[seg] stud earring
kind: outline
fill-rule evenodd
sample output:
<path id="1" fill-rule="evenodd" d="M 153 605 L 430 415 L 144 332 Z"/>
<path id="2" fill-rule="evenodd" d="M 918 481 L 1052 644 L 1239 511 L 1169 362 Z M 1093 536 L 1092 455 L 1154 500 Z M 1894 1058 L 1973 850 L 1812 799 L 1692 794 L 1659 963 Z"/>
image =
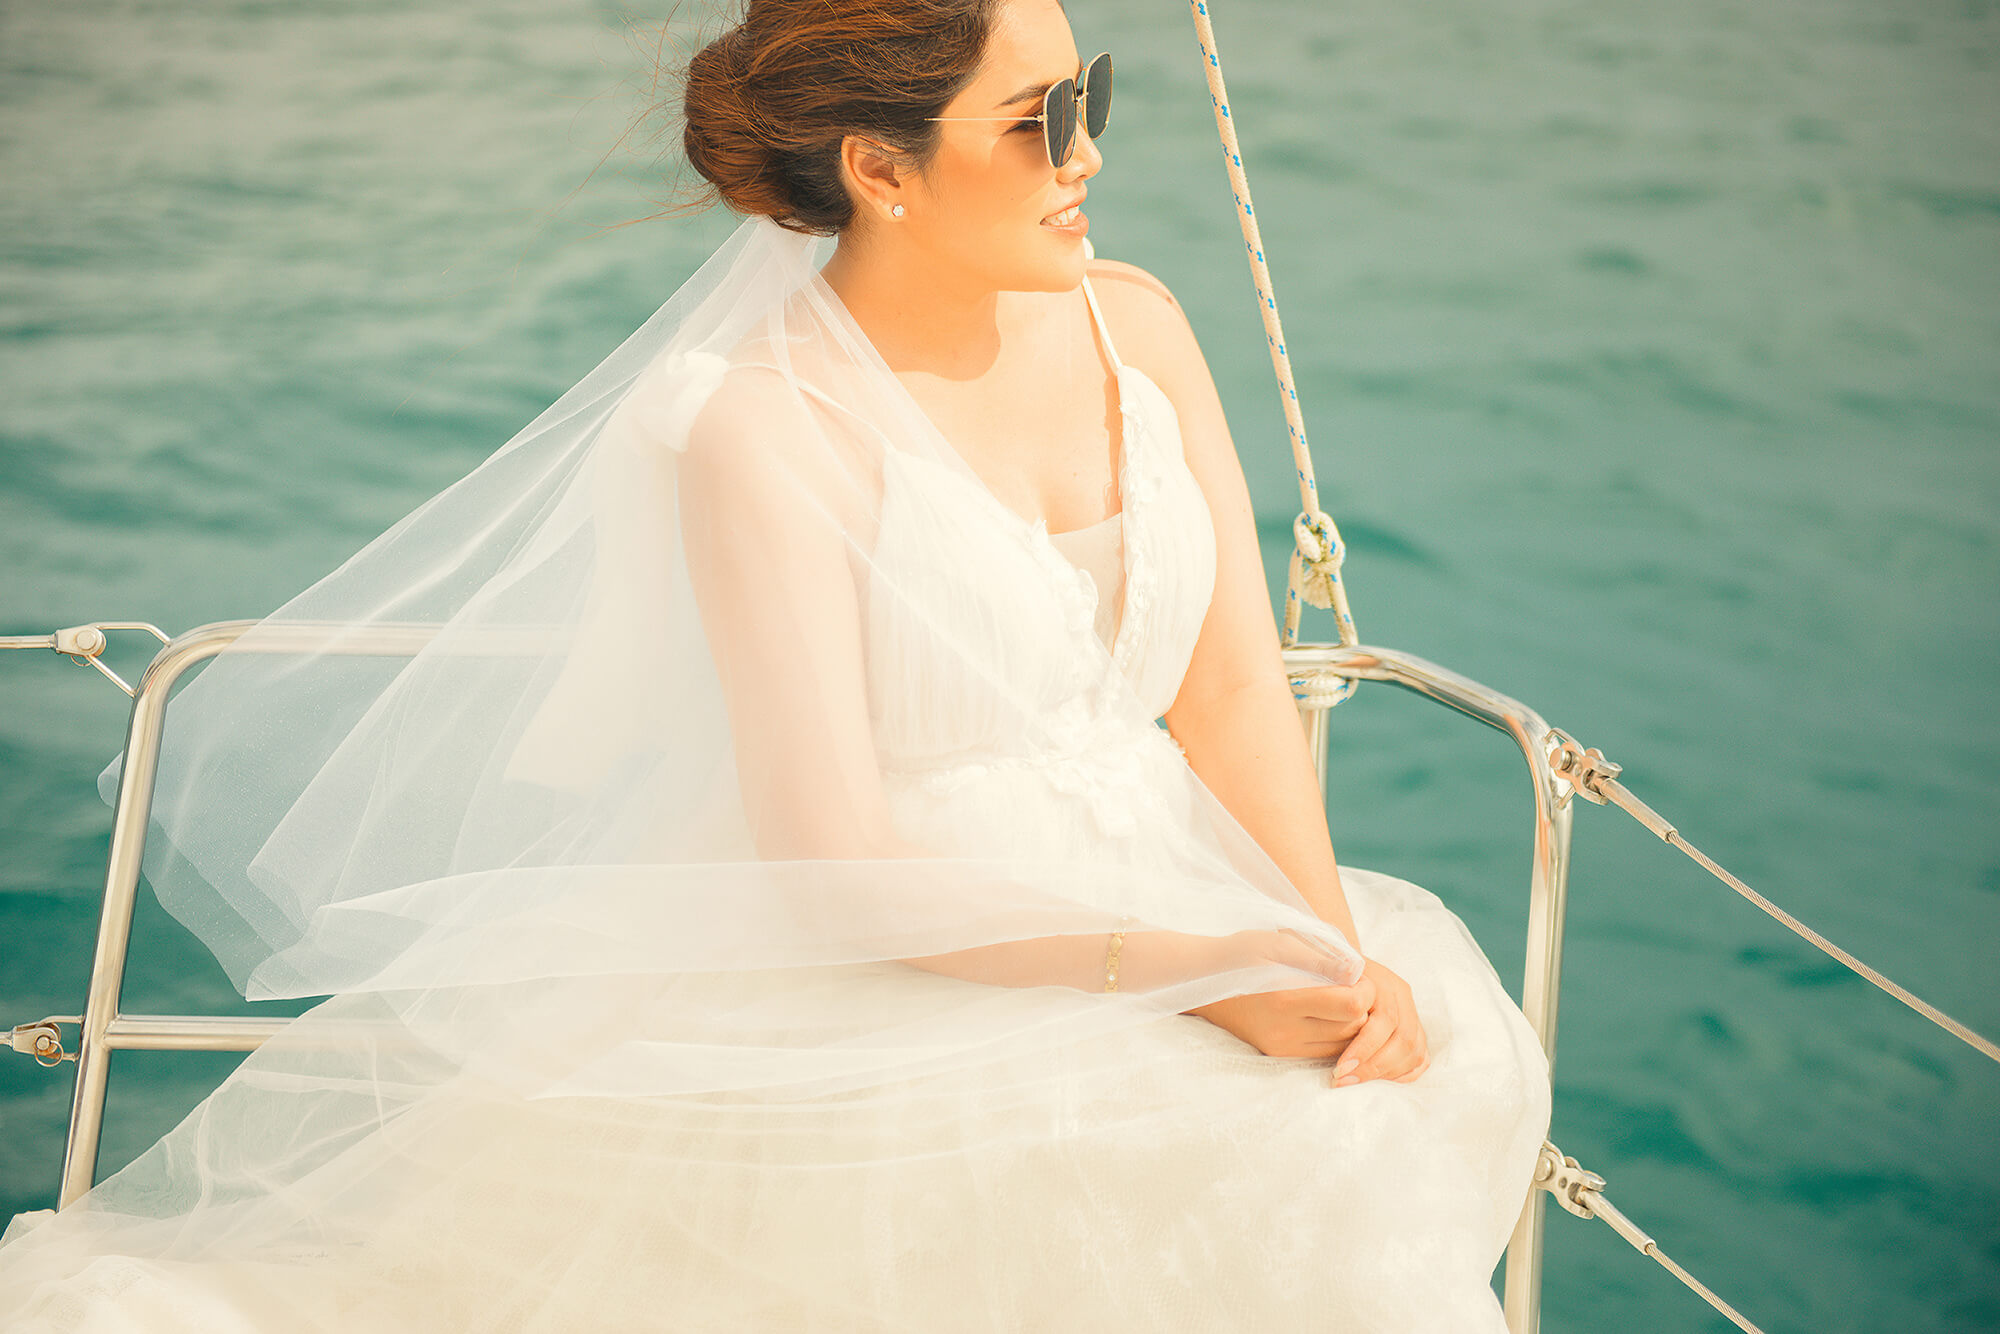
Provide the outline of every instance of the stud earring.
<path id="1" fill-rule="evenodd" d="M 904 215 L 905 209 L 903 204 L 899 203 L 893 206 L 891 210 L 892 216 L 900 218 Z"/>

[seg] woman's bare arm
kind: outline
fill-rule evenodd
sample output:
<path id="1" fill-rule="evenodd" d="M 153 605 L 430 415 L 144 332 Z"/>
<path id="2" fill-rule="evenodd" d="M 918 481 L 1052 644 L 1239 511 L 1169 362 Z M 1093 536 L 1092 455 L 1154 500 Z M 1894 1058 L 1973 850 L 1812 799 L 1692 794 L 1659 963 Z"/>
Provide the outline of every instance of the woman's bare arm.
<path id="1" fill-rule="evenodd" d="M 1209 369 L 1185 316 L 1163 284 L 1132 265 L 1108 265 L 1126 315 L 1123 327 L 1161 373 L 1155 377 L 1173 401 L 1181 424 L 1186 461 L 1209 503 L 1217 547 L 1216 587 L 1183 684 L 1165 719 L 1197 775 L 1282 870 L 1316 914 L 1339 929 L 1366 958 L 1339 875 L 1317 780 L 1284 669 L 1276 626 L 1264 581 L 1247 485 Z M 1372 957 L 1354 988 L 1321 988 L 1304 1003 L 1321 1021 L 1298 1029 L 1298 1002 L 1279 993 L 1233 996 L 1192 1011 L 1273 1054 L 1340 1055 L 1331 1080 L 1337 1086 L 1374 1078 L 1414 1081 L 1428 1068 L 1428 1041 L 1408 982 Z"/>
<path id="2" fill-rule="evenodd" d="M 1166 287 L 1141 268 L 1114 261 L 1093 261 L 1092 274 L 1102 299 L 1125 313 L 1120 339 L 1160 371 L 1154 377 L 1176 405 L 1187 464 L 1209 502 L 1216 542 L 1216 587 L 1181 689 L 1164 718 L 1197 775 L 1288 877 L 1316 914 L 1362 948 L 1340 880 L 1317 777 L 1285 671 L 1265 580 L 1250 496 L 1210 370 L 1183 311 Z"/>

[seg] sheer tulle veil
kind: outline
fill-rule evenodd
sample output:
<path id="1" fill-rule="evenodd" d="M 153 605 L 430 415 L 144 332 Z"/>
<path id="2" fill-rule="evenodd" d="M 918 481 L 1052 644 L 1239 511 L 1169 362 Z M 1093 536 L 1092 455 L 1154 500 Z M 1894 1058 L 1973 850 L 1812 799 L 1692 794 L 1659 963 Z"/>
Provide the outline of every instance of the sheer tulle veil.
<path id="1" fill-rule="evenodd" d="M 882 768 L 895 754 L 923 700 L 839 697 L 838 655 L 863 615 L 924 664 L 932 707 L 973 697 L 992 712 L 979 726 L 1024 755 L 1050 741 L 1044 707 L 955 634 L 915 572 L 878 554 L 890 450 L 963 484 L 967 560 L 999 520 L 992 499 L 816 274 L 831 245 L 758 217 L 744 222 L 652 318 L 500 450 L 247 633 L 172 701 L 145 871 L 161 898 L 252 999 L 638 973 L 816 968 L 918 956 L 1025 938 L 1153 927 L 1206 935 L 1289 927 L 1316 943 L 1337 975 L 1352 966 L 1352 954 L 1215 806 L 1194 827 L 1123 837 L 1111 855 L 1079 858 L 1085 843 L 1020 841 L 1008 858 L 909 847 L 875 858 L 864 835 L 883 826 Z M 1127 974 L 1123 998 L 1187 1007 L 1214 985 L 1194 967 L 1166 976 Z M 799 555 L 844 557 L 857 595 L 852 609 L 813 604 L 827 578 Z M 414 658 L 370 652 L 371 633 L 414 625 L 437 628 Z M 1006 565 L 979 573 L 996 596 L 1049 597 Z M 287 633 L 301 625 L 334 628 L 328 648 L 297 653 Z M 1134 866 L 1131 846 L 1178 854 Z M 110 800 L 120 763 L 99 776 Z"/>
<path id="2" fill-rule="evenodd" d="M 484 462 L 241 636 L 171 701 L 144 870 L 164 905 L 212 950 L 247 998 L 320 997 L 157 1147 L 63 1214 L 26 1227 L 1 1252 L 88 1250 L 95 1231 L 186 1258 L 365 1245 L 396 1187 L 432 1179 L 502 1119 L 553 1104 L 682 1125 L 707 1162 L 812 1133 L 817 1156 L 916 1161 L 939 1151 L 943 1091 L 975 1078 L 989 1104 L 1048 1109 L 1124 1058 L 1122 1037 L 1226 995 L 1355 980 L 1361 960 L 1207 791 L 1094 638 L 1062 638 L 1060 560 L 952 448 L 818 272 L 832 242 L 748 219 L 634 334 Z M 1089 709 L 1049 709 L 1046 679 L 995 667 L 1001 650 L 1089 683 Z M 1010 644 L 988 642 L 978 608 L 1009 607 Z M 1103 990 L 1108 937 L 1125 931 L 1119 989 Z M 973 1126 L 955 1113 L 953 1137 L 1017 1134 L 1018 1122 Z M 927 817 L 976 791 L 978 821 Z M 422 648 L 385 652 L 381 635 L 414 627 Z M 1018 626 L 1047 623 L 1049 643 L 1023 645 Z M 299 627 L 329 632 L 302 652 Z M 935 830 L 988 830 L 942 843 Z"/>

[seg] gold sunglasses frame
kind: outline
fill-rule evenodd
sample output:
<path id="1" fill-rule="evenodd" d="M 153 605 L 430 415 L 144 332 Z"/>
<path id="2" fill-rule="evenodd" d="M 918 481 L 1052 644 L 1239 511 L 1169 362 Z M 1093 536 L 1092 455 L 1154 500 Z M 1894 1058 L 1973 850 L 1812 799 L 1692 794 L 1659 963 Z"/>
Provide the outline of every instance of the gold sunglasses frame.
<path id="1" fill-rule="evenodd" d="M 1042 112 L 1031 116 L 936 116 L 925 118 L 929 121 L 1003 121 L 1018 123 L 1032 120 L 1042 124 L 1045 147 L 1053 168 L 1058 170 L 1074 156 L 1078 134 L 1088 135 L 1086 112 L 1090 71 L 1100 60 L 1109 61 L 1111 52 L 1105 51 L 1083 65 L 1077 75 L 1054 84 L 1044 96 Z M 1054 160 L 1054 146 L 1049 142 L 1048 127 L 1051 101 L 1065 85 L 1071 86 L 1076 115 L 1075 131 L 1070 138 L 1068 153 L 1060 163 Z M 1107 63 L 1106 70 L 1108 77 L 1111 67 Z"/>

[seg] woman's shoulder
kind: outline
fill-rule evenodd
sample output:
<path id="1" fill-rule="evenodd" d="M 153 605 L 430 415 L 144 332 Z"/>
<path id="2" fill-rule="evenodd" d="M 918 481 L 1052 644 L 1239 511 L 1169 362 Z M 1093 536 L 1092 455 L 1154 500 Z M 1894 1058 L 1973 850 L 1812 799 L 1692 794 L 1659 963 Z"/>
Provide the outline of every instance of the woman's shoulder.
<path id="1" fill-rule="evenodd" d="M 1111 339 L 1123 361 L 1138 367 L 1168 391 L 1192 369 L 1185 363 L 1190 331 L 1186 314 L 1168 286 L 1159 277 L 1140 266 L 1122 260 L 1094 258 L 1087 262 L 1086 274 Z"/>
<path id="2" fill-rule="evenodd" d="M 1185 322 L 1185 316 L 1172 292 L 1162 280 L 1146 269 L 1126 261 L 1097 257 L 1087 261 L 1086 274 L 1115 339 L 1130 326 L 1135 341 L 1143 338 L 1146 328 L 1164 318 Z"/>
<path id="3" fill-rule="evenodd" d="M 1087 263 L 1087 277 L 1120 360 L 1143 371 L 1183 418 L 1202 399 L 1201 386 L 1212 384 L 1209 368 L 1185 311 L 1164 282 L 1148 270 L 1124 261 L 1094 258 Z"/>

